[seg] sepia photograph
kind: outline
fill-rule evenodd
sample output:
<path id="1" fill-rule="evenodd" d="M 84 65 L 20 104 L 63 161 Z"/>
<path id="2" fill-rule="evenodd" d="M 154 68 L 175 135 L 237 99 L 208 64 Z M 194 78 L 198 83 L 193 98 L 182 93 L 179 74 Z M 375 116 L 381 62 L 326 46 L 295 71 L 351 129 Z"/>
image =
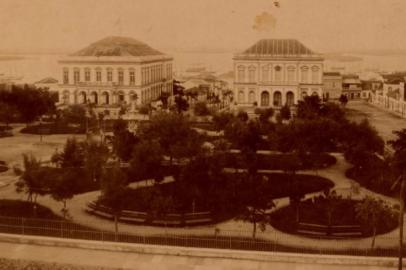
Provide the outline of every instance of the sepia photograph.
<path id="1" fill-rule="evenodd" d="M 0 270 L 274 270 L 406 270 L 405 221 L 406 169 L 406 0 L 0 0 Z"/>

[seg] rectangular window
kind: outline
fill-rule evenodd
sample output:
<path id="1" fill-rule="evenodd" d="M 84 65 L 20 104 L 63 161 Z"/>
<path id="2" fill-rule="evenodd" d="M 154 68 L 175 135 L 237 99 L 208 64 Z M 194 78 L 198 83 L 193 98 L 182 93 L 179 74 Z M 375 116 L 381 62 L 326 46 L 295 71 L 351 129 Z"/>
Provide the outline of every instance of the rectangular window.
<path id="1" fill-rule="evenodd" d="M 90 81 L 90 70 L 86 70 L 85 73 L 85 81 L 88 82 Z"/>
<path id="2" fill-rule="evenodd" d="M 101 71 L 96 71 L 96 80 L 97 82 L 101 82 Z"/>
<path id="3" fill-rule="evenodd" d="M 129 75 L 130 85 L 134 85 L 135 83 L 135 72 L 134 71 L 130 71 Z"/>
<path id="4" fill-rule="evenodd" d="M 65 70 L 63 73 L 63 83 L 65 84 L 69 84 L 69 71 Z"/>
<path id="5" fill-rule="evenodd" d="M 123 71 L 119 71 L 118 74 L 118 81 L 119 85 L 123 85 L 124 83 L 124 75 Z"/>
<path id="6" fill-rule="evenodd" d="M 80 81 L 80 74 L 78 70 L 75 70 L 74 73 L 74 82 L 77 83 Z"/>
<path id="7" fill-rule="evenodd" d="M 108 82 L 112 82 L 113 80 L 113 75 L 111 70 L 108 70 L 107 73 L 107 80 Z"/>

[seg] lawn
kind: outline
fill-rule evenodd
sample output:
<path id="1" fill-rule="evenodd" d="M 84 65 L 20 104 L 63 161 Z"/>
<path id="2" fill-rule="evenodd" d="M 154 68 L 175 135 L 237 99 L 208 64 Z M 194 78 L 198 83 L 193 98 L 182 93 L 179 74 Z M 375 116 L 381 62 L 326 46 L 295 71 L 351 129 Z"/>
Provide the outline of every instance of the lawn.
<path id="1" fill-rule="evenodd" d="M 231 219 L 237 216 L 242 209 L 238 204 L 240 200 L 238 194 L 241 189 L 233 175 L 229 174 L 230 177 L 226 178 L 221 184 L 211 188 L 205 185 L 200 187 L 191 188 L 186 190 L 176 181 L 155 186 L 145 187 L 134 189 L 130 189 L 125 196 L 125 210 L 144 212 L 149 213 L 156 200 L 160 198 L 171 198 L 171 208 L 169 212 L 175 214 L 181 214 L 195 212 L 210 212 L 212 215 L 212 220 L 216 223 Z M 290 175 L 279 173 L 263 174 L 268 180 L 264 188 L 269 200 L 280 198 L 287 197 L 294 192 L 302 194 L 306 194 L 325 190 L 331 188 L 334 184 L 329 180 L 318 176 L 297 174 L 295 175 Z"/>
<path id="2" fill-rule="evenodd" d="M 332 207 L 325 199 L 311 199 L 301 202 L 299 206 L 299 223 L 304 224 L 312 224 L 328 226 L 329 225 L 328 218 L 328 212 L 332 210 L 331 226 L 360 226 L 360 231 L 363 237 L 367 237 L 372 235 L 372 231 L 364 228 L 356 216 L 355 206 L 359 201 L 348 199 L 341 199 Z M 294 234 L 298 233 L 296 219 L 297 215 L 296 208 L 291 205 L 289 205 L 274 212 L 271 217 L 271 224 L 277 229 L 285 232 Z M 385 223 L 377 227 L 377 234 L 381 234 L 389 232 L 395 229 L 398 225 L 397 219 L 395 216 L 385 221 Z"/>
<path id="3" fill-rule="evenodd" d="M 34 134 L 48 134 L 46 135 L 55 134 L 84 134 L 85 132 L 85 128 L 80 126 L 65 124 L 67 123 L 43 123 L 41 124 L 31 125 L 26 127 L 21 130 L 21 133 Z"/>

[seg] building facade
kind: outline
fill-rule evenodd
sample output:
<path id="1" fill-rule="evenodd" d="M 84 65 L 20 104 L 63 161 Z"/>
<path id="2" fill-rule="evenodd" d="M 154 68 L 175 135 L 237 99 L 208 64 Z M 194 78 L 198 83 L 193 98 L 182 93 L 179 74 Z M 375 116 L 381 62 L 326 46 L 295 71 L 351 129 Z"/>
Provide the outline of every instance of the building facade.
<path id="1" fill-rule="evenodd" d="M 342 93 L 342 77 L 340 73 L 338 72 L 324 72 L 323 75 L 323 98 L 327 100 L 333 99 L 331 100 L 339 99 Z"/>
<path id="2" fill-rule="evenodd" d="M 285 105 L 289 106 L 293 106 L 306 95 L 322 95 L 323 59 L 321 55 L 314 53 L 297 40 L 283 39 L 265 39 L 258 42 L 243 52 L 234 56 L 234 104 L 238 106 L 246 106 L 273 107 L 278 108 Z"/>
<path id="3" fill-rule="evenodd" d="M 343 75 L 343 85 L 342 83 L 343 90 L 343 94 L 347 96 L 348 100 L 356 99 L 360 99 L 361 97 L 362 88 L 362 84 L 358 75 L 350 74 L 346 74 L 348 75 Z"/>
<path id="4" fill-rule="evenodd" d="M 138 105 L 146 104 L 159 98 L 162 92 L 172 93 L 173 82 L 172 75 L 172 57 L 166 55 L 135 39 L 123 37 L 109 37 L 96 42 L 81 50 L 60 60 L 61 76 L 59 87 L 59 105 L 82 104 L 92 104 L 96 111 L 107 111 L 115 115 L 124 105 L 133 109 Z"/>

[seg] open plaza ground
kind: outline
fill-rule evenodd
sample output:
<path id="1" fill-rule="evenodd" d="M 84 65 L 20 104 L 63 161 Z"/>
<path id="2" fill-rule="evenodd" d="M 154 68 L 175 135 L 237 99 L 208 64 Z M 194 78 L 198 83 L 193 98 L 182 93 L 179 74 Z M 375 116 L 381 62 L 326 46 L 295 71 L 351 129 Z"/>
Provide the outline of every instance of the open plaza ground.
<path id="1" fill-rule="evenodd" d="M 0 139 L 1 159 L 7 162 L 10 167 L 21 166 L 23 153 L 32 153 L 44 161 L 48 161 L 54 152 L 62 148 L 65 142 L 72 135 L 48 135 L 43 137 L 40 143 L 40 135 L 31 135 L 18 133 L 22 126 L 15 126 L 13 130 L 14 136 Z M 184 235 L 211 236 L 216 233 L 221 236 L 250 237 L 253 225 L 240 221 L 230 220 L 215 225 L 201 226 L 190 228 L 165 228 L 124 224 L 119 224 L 120 233 L 149 236 L 168 234 L 173 235 Z M 268 225 L 266 231 L 257 233 L 257 238 L 273 241 L 282 245 L 293 246 L 298 248 L 343 250 L 348 249 L 369 249 L 372 238 L 333 240 L 312 238 L 288 234 L 277 230 Z M 325 169 L 301 171 L 299 173 L 312 174 L 324 177 L 333 181 L 335 190 L 340 194 L 354 198 L 360 198 L 369 195 L 382 199 L 392 205 L 397 204 L 397 200 L 362 188 L 356 193 L 353 188 L 355 182 L 345 176 L 345 171 L 352 166 L 344 158 L 342 154 L 334 154 L 337 160 L 336 164 Z M 351 102 L 346 106 L 350 113 L 350 119 L 359 120 L 366 118 L 386 140 L 393 138 L 391 131 L 400 129 L 406 126 L 405 120 L 363 102 Z M 94 200 L 100 195 L 100 190 L 77 195 L 68 202 L 69 213 L 72 217 L 73 221 L 79 224 L 102 231 L 114 232 L 114 222 L 93 216 L 84 211 L 87 203 Z M 16 199 L 25 200 L 27 195 L 16 193 L 14 184 L 17 179 L 12 169 L 0 174 L 0 199 Z M 167 265 L 163 269 L 172 269 L 173 265 L 165 263 L 174 260 L 174 265 L 187 267 L 184 269 L 206 269 L 203 262 L 202 268 L 194 268 L 194 260 L 179 258 L 172 258 L 168 256 L 153 256 L 137 254 L 137 265 L 143 269 L 140 261 L 147 260 Z M 394 231 L 378 236 L 376 240 L 376 248 L 396 248 L 398 239 L 398 229 Z M 62 215 L 60 211 L 62 205 L 48 196 L 38 198 L 38 203 L 47 207 L 57 214 Z M 81 253 L 83 257 L 100 256 L 99 251 L 92 251 L 80 252 L 73 249 L 65 249 L 70 253 Z M 275 201 L 276 209 L 288 205 L 288 198 L 282 198 Z M 0 248 L 11 252 L 15 246 L 3 243 Z M 264 269 L 266 264 L 254 263 L 250 269 Z M 286 264 L 272 264 L 274 269 L 288 269 Z M 115 265 L 115 260 L 109 260 L 111 264 L 106 261 L 97 261 L 105 266 Z M 65 252 L 63 248 L 51 250 L 56 253 L 52 258 L 59 258 L 56 252 Z M 149 185 L 151 181 L 136 183 L 135 187 Z M 25 245 L 18 248 L 27 251 L 33 247 Z M 128 255 L 120 255 L 116 254 L 113 256 L 123 256 L 123 260 L 132 257 Z M 299 269 L 307 269 L 306 266 L 290 265 Z M 45 254 L 46 247 L 41 247 L 39 254 Z M 57 262 L 71 263 L 68 258 Z M 83 139 L 83 135 L 74 135 L 79 139 Z M 308 194 L 308 198 L 319 194 Z M 231 260 L 226 265 L 234 265 Z M 332 266 L 324 269 L 336 269 Z M 382 268 L 365 268 L 369 269 L 384 269 Z M 34 257 L 24 257 L 29 260 Z M 178 260 L 182 261 L 179 265 Z M 241 269 L 237 267 L 233 269 Z"/>

